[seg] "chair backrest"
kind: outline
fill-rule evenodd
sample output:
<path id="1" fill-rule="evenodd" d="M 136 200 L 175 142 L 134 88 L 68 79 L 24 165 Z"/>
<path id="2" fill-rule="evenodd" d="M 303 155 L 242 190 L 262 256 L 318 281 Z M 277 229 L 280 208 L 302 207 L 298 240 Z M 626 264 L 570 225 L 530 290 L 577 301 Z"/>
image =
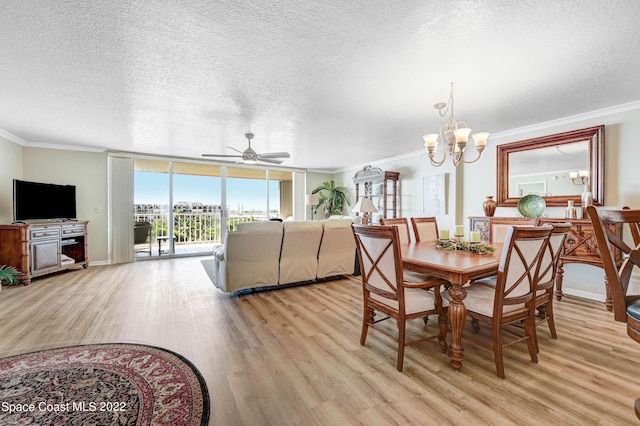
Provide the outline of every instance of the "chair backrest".
<path id="1" fill-rule="evenodd" d="M 399 244 L 406 244 L 411 242 L 410 236 L 409 225 L 407 218 L 381 218 L 380 223 L 381 225 L 397 227 L 398 231 Z"/>
<path id="2" fill-rule="evenodd" d="M 434 241 L 439 238 L 439 234 L 437 222 L 435 217 L 420 217 L 418 218 L 412 217 L 411 220 L 415 238 L 416 242 L 425 241 Z"/>
<path id="3" fill-rule="evenodd" d="M 404 304 L 404 294 L 402 287 L 403 275 L 398 233 L 398 228 L 394 226 L 372 226 L 352 224 L 357 247 L 358 258 L 360 263 L 363 289 L 366 295 L 367 291 L 381 297 L 399 302 L 401 308 Z"/>
<path id="4" fill-rule="evenodd" d="M 564 242 L 572 224 L 564 222 L 566 223 L 553 223 L 553 228 L 543 255 L 541 262 L 537 286 L 538 289 L 548 289 L 554 286 L 557 268 L 560 256 L 563 250 Z"/>
<path id="5" fill-rule="evenodd" d="M 134 224 L 134 244 L 142 244 L 147 242 L 150 236 L 151 226 L 151 222 L 141 221 Z"/>
<path id="6" fill-rule="evenodd" d="M 511 305 L 525 304 L 534 297 L 541 260 L 553 228 L 549 226 L 539 227 L 525 227 L 511 226 L 507 231 L 497 276 L 494 306 L 494 316 L 500 315 L 502 310 Z"/>
<path id="7" fill-rule="evenodd" d="M 489 237 L 491 242 L 505 242 L 506 232 L 510 226 L 537 226 L 539 221 L 537 218 L 515 217 L 490 217 L 490 233 Z"/>
<path id="8" fill-rule="evenodd" d="M 640 266 L 640 210 L 625 209 L 621 210 L 599 210 L 592 206 L 588 206 L 587 212 L 592 222 L 610 291 L 613 304 L 614 315 L 615 321 L 627 322 L 626 308 L 630 302 L 638 299 L 640 295 L 628 294 L 629 285 L 632 275 L 636 275 Z M 632 241 L 631 246 L 625 241 L 624 228 L 621 239 L 611 227 L 623 226 L 627 223 Z M 620 265 L 616 262 L 615 250 L 619 250 L 622 254 L 623 260 Z"/>

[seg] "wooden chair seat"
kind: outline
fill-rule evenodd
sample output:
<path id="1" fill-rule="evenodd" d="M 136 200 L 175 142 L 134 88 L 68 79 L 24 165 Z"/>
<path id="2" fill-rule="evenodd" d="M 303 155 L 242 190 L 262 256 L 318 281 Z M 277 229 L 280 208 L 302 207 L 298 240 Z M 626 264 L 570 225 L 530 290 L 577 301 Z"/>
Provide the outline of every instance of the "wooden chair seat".
<path id="1" fill-rule="evenodd" d="M 627 334 L 634 340 L 640 344 L 640 298 L 630 303 L 626 310 L 627 314 Z"/>

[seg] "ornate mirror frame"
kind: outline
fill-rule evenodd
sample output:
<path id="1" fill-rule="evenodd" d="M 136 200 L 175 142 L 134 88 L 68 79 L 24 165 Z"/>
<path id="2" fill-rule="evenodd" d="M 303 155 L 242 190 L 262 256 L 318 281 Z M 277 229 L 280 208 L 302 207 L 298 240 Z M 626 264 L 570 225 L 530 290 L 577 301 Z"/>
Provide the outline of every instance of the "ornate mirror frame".
<path id="1" fill-rule="evenodd" d="M 589 142 L 589 186 L 593 196 L 594 205 L 602 205 L 604 201 L 604 125 L 556 134 L 510 143 L 497 146 L 497 200 L 498 206 L 511 207 L 516 207 L 521 197 L 509 197 L 509 155 L 513 153 L 533 150 L 546 147 L 559 147 L 566 144 L 584 141 Z M 567 206 L 567 201 L 572 200 L 579 206 L 581 195 L 562 195 L 560 196 L 544 196 L 547 206 Z"/>

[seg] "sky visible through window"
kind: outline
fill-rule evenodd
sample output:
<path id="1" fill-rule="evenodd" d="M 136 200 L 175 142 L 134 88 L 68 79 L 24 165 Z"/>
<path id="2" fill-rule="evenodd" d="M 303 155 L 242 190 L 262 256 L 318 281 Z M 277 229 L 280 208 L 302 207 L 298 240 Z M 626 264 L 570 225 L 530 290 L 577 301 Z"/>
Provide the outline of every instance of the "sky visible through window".
<path id="1" fill-rule="evenodd" d="M 174 203 L 185 202 L 197 202 L 205 204 L 219 205 L 221 201 L 221 186 L 219 177 L 174 174 Z M 264 180 L 252 179 L 227 178 L 227 205 L 229 209 L 248 211 L 255 210 L 264 211 L 266 204 L 266 186 Z M 165 173 L 135 172 L 134 177 L 134 204 L 168 204 L 169 175 Z M 280 196 L 278 181 L 269 180 L 270 210 L 279 209 L 278 201 Z"/>

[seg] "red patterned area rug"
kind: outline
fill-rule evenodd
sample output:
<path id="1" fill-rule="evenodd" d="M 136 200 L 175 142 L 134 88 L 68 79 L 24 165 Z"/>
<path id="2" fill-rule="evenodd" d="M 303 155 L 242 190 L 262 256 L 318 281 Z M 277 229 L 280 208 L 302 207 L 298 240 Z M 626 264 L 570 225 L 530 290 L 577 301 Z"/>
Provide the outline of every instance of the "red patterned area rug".
<path id="1" fill-rule="evenodd" d="M 29 353 L 0 359 L 0 425 L 186 425 L 207 425 L 209 417 L 209 396 L 206 384 L 202 376 L 192 363 L 180 355 L 168 350 L 144 345 L 128 344 L 96 344 L 61 348 Z"/>

